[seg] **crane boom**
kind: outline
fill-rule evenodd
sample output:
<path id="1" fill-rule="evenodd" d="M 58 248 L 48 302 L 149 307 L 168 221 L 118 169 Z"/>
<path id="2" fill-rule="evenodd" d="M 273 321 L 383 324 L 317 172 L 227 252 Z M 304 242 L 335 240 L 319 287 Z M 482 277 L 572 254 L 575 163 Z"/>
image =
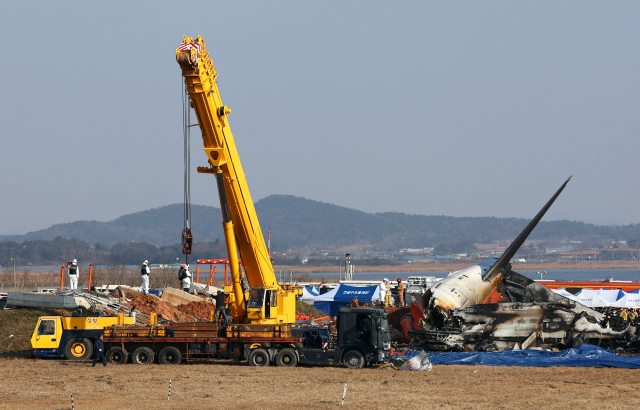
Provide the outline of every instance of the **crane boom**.
<path id="1" fill-rule="evenodd" d="M 292 323 L 295 319 L 295 295 L 300 293 L 299 289 L 287 286 L 283 287 L 278 285 L 270 258 L 259 223 L 228 120 L 229 108 L 222 103 L 216 80 L 218 75 L 206 49 L 203 39 L 199 36 L 194 40 L 185 36 L 181 45 L 176 51 L 176 59 L 181 67 L 191 106 L 196 113 L 203 140 L 204 150 L 208 158 L 209 167 L 198 167 L 198 173 L 211 173 L 216 175 L 223 217 L 223 225 L 233 281 L 232 313 L 237 320 L 264 323 Z M 242 289 L 236 247 L 240 254 L 248 282 L 252 289 L 248 298 Z M 258 305 L 257 298 L 262 300 L 262 308 L 251 308 Z M 265 310 L 274 309 L 278 311 L 265 314 Z M 255 292 L 253 288 L 262 289 Z M 249 304 L 244 303 L 249 298 Z"/>

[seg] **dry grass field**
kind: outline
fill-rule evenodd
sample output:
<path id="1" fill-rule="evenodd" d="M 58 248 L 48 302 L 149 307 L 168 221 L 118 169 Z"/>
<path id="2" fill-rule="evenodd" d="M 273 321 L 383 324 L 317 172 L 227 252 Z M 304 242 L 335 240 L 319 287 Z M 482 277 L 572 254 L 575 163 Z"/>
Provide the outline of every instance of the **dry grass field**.
<path id="1" fill-rule="evenodd" d="M 457 409 L 557 408 L 580 409 L 638 408 L 640 400 L 640 370 L 581 368 L 531 368 L 472 366 L 435 366 L 431 372 L 398 372 L 382 367 L 351 371 L 340 367 L 254 368 L 241 364 L 185 364 L 177 366 L 147 365 L 115 365 L 90 367 L 90 362 L 73 362 L 62 360 L 0 359 L 3 376 L 0 380 L 0 409 L 71 409 L 71 392 L 77 409 L 316 409 L 339 408 L 344 384 L 349 384 L 344 408 L 359 409 L 414 409 L 432 408 Z M 169 379 L 172 379 L 171 399 L 167 400 Z"/>

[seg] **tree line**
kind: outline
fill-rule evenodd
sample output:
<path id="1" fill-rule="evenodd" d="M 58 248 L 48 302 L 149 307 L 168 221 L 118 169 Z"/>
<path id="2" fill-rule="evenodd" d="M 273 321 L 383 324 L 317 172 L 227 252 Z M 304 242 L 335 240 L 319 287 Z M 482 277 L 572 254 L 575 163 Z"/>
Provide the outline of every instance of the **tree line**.
<path id="1" fill-rule="evenodd" d="M 57 237 L 52 240 L 39 240 L 19 242 L 11 241 L 0 242 L 0 266 L 5 267 L 12 266 L 11 257 L 15 260 L 17 266 L 54 266 L 65 264 L 70 260 L 77 259 L 79 263 L 84 265 L 91 264 L 97 265 L 104 264 L 137 265 L 147 260 L 152 264 L 169 264 L 176 263 L 177 259 L 184 261 L 181 244 L 157 246 L 152 244 L 133 242 L 126 244 L 119 243 L 110 247 L 101 243 L 97 243 L 92 245 L 84 241 Z M 226 245 L 218 239 L 212 242 L 199 242 L 194 245 L 189 260 L 226 258 Z"/>

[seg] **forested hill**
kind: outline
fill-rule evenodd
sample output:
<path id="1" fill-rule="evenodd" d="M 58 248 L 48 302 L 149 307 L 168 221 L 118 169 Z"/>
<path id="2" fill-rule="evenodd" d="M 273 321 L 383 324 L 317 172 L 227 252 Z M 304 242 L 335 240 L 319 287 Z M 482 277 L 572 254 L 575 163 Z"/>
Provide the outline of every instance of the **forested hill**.
<path id="1" fill-rule="evenodd" d="M 429 216 L 387 212 L 373 214 L 298 197 L 285 195 L 272 195 L 255 203 L 264 236 L 271 225 L 273 249 L 295 247 L 330 247 L 360 244 L 372 244 L 391 249 L 434 246 L 438 244 L 465 241 L 488 243 L 496 240 L 513 239 L 525 227 L 529 220 L 516 218 Z M 50 240 L 56 237 L 73 238 L 92 244 L 99 243 L 110 245 L 118 243 L 143 242 L 159 245 L 171 245 L 179 242 L 183 225 L 183 208 L 181 204 L 175 204 L 122 216 L 110 222 L 82 221 L 54 225 L 47 229 L 17 236 L 0 236 L 0 241 L 25 241 L 43 239 Z M 598 226 L 581 222 L 561 221 L 543 222 L 531 234 L 530 239 L 550 240 L 555 239 L 598 241 L 610 238 L 619 239 L 640 238 L 640 224 L 621 226 Z M 195 242 L 223 240 L 220 209 L 215 207 L 192 205 L 192 225 Z"/>

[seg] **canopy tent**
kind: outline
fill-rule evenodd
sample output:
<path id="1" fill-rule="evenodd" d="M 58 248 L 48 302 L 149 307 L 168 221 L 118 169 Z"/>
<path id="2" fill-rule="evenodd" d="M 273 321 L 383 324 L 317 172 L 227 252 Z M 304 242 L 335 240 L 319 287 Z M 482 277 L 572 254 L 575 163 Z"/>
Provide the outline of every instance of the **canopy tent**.
<path id="1" fill-rule="evenodd" d="M 591 307 L 591 304 L 593 297 L 597 295 L 595 292 L 586 292 L 582 291 L 576 295 L 576 301 L 581 304 L 588 307 Z"/>
<path id="2" fill-rule="evenodd" d="M 624 296 L 619 299 L 613 304 L 611 306 L 615 307 L 630 308 L 640 308 L 640 294 L 636 293 L 627 292 Z"/>
<path id="3" fill-rule="evenodd" d="M 592 307 L 602 307 L 611 306 L 611 302 L 609 302 L 597 294 L 593 294 L 590 305 L 587 306 Z"/>
<path id="4" fill-rule="evenodd" d="M 570 293 L 564 288 L 561 288 L 557 289 L 551 289 L 553 292 L 570 300 L 574 301 L 578 301 L 578 298 L 574 295 Z"/>
<path id="5" fill-rule="evenodd" d="M 379 285 L 362 287 L 352 286 L 341 284 L 338 287 L 324 294 L 315 297 L 314 307 L 330 316 L 338 316 L 338 307 L 346 305 L 356 298 L 361 302 L 369 302 L 375 300 L 380 300 L 379 293 Z"/>
<path id="6" fill-rule="evenodd" d="M 301 300 L 306 303 L 313 306 L 315 298 L 319 295 L 319 291 L 317 287 L 311 286 L 305 286 L 302 291 Z"/>
<path id="7" fill-rule="evenodd" d="M 624 296 L 625 293 L 621 290 L 617 289 L 600 289 L 597 293 L 598 296 L 605 301 L 610 304 L 614 303 L 619 299 Z"/>
<path id="8" fill-rule="evenodd" d="M 617 289 L 589 289 L 585 288 L 575 296 L 577 297 L 576 301 L 588 307 L 603 307 L 640 308 L 640 296 L 639 289 L 637 289 L 627 292 Z"/>

